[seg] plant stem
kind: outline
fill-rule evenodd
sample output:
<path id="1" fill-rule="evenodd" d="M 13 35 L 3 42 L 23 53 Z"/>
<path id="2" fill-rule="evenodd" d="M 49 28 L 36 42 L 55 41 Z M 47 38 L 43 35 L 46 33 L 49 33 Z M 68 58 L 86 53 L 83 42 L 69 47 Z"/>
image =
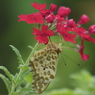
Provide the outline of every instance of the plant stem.
<path id="1" fill-rule="evenodd" d="M 12 83 L 11 92 L 10 91 L 9 95 L 13 95 L 15 88 L 14 83 Z"/>
<path id="2" fill-rule="evenodd" d="M 34 52 L 37 48 L 38 47 L 38 43 L 37 42 L 30 54 L 25 63 L 26 64 L 28 64 L 31 57 L 34 53 Z"/>

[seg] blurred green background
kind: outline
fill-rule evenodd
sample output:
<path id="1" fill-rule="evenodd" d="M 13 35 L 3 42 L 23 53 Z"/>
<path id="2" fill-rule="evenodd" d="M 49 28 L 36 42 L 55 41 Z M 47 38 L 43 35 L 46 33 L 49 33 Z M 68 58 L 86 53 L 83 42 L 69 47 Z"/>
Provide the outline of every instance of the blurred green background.
<path id="1" fill-rule="evenodd" d="M 70 15 L 69 14 L 69 18 L 73 18 L 77 22 L 82 14 L 85 14 L 89 16 L 90 18 L 90 22 L 84 26 L 87 30 L 89 26 L 93 24 L 95 24 L 95 0 L 0 0 L 0 65 L 2 65 L 8 68 L 9 71 L 13 74 L 14 74 L 19 71 L 18 70 L 17 68 L 18 64 L 15 53 L 12 50 L 9 46 L 11 44 L 13 45 L 20 50 L 21 53 L 24 60 L 26 60 L 30 52 L 30 49 L 26 46 L 30 45 L 34 46 L 36 42 L 34 39 L 34 36 L 31 34 L 32 30 L 31 32 L 32 25 L 24 22 L 17 22 L 18 18 L 17 16 L 21 14 L 26 14 L 36 12 L 36 10 L 32 7 L 31 7 L 30 3 L 36 2 L 39 3 L 47 3 L 47 8 L 49 8 L 49 6 L 52 2 L 53 3 L 59 6 L 64 6 L 69 7 L 72 11 Z M 95 44 L 94 44 L 90 42 L 85 42 L 85 53 L 89 55 L 91 55 L 90 56 L 89 60 L 85 62 L 81 60 L 79 54 L 73 51 L 64 51 L 64 53 L 81 65 L 79 66 L 78 66 L 73 62 L 64 56 L 64 59 L 67 65 L 65 66 L 61 57 L 59 59 L 57 72 L 56 76 L 54 80 L 50 85 L 50 88 L 47 89 L 51 90 L 53 89 L 68 88 L 72 88 L 72 85 L 68 82 L 70 82 L 70 80 L 69 76 L 74 73 L 77 72 L 78 72 L 82 69 L 85 69 L 93 75 L 95 75 Z M 5 85 L 1 79 L 0 80 L 0 95 L 7 95 L 7 91 Z M 0 73 L 4 73 L 1 71 L 0 69 Z M 93 36 L 94 37 L 95 39 L 95 36 Z"/>

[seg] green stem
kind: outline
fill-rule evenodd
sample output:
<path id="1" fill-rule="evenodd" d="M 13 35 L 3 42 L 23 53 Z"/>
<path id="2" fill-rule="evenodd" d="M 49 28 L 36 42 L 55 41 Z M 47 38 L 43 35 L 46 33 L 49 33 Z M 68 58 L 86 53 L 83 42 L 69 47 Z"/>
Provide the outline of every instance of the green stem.
<path id="1" fill-rule="evenodd" d="M 29 56 L 26 61 L 25 64 L 28 64 L 31 57 L 32 55 L 33 57 L 34 52 L 37 48 L 38 47 L 38 43 L 36 43 L 36 44 Z"/>
<path id="2" fill-rule="evenodd" d="M 11 89 L 11 93 L 10 91 L 9 95 L 13 95 L 14 93 L 15 87 L 13 82 Z"/>

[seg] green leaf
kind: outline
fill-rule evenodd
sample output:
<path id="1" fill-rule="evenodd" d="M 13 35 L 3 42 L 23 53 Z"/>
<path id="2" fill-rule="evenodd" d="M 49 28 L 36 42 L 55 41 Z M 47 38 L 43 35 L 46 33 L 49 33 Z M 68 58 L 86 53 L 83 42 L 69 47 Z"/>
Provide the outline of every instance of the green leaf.
<path id="1" fill-rule="evenodd" d="M 7 70 L 8 69 L 3 66 L 0 66 L 0 69 L 3 70 L 10 80 L 13 81 L 13 75 Z"/>
<path id="2" fill-rule="evenodd" d="M 9 93 L 10 93 L 11 87 L 11 83 L 8 78 L 7 78 L 2 74 L 0 74 L 0 79 L 1 77 L 4 82 L 7 88 Z"/>
<path id="3" fill-rule="evenodd" d="M 29 68 L 28 65 L 24 64 L 25 65 L 19 65 L 19 67 L 17 68 L 24 70 L 28 69 Z"/>
<path id="4" fill-rule="evenodd" d="M 31 48 L 29 49 L 33 50 L 33 47 L 29 45 L 28 48 Z"/>
<path id="5" fill-rule="evenodd" d="M 26 76 L 25 78 L 24 76 L 25 81 L 27 81 L 30 85 L 32 81 L 32 73 L 29 71 L 27 75 Z"/>
<path id="6" fill-rule="evenodd" d="M 18 60 L 20 64 L 24 64 L 24 62 L 20 53 L 19 50 L 12 45 L 10 45 L 10 46 L 15 53 L 16 53 L 17 57 Z"/>

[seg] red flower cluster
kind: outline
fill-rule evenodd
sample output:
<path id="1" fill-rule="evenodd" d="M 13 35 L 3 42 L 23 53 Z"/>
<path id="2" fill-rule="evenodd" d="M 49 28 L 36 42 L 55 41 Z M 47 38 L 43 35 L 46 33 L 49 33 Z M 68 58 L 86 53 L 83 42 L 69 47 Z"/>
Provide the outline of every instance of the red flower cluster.
<path id="1" fill-rule="evenodd" d="M 62 36 L 64 41 L 68 41 L 72 43 L 76 44 L 76 47 L 80 48 L 76 50 L 80 53 L 80 54 L 83 60 L 87 60 L 89 57 L 88 55 L 84 54 L 84 41 L 87 40 L 85 41 L 90 41 L 94 43 L 95 43 L 95 39 L 91 37 L 91 34 L 95 34 L 95 25 L 91 25 L 88 30 L 88 31 L 80 25 L 88 23 L 90 19 L 87 15 L 84 14 L 82 15 L 77 23 L 72 19 L 68 19 L 68 15 L 70 14 L 71 10 L 70 8 L 63 6 L 61 6 L 58 10 L 57 15 L 54 14 L 55 9 L 56 11 L 57 5 L 53 4 L 50 5 L 50 9 L 44 9 L 46 8 L 46 4 L 38 4 L 35 2 L 31 4 L 32 6 L 33 7 L 39 11 L 36 13 L 28 14 L 26 15 L 22 14 L 17 17 L 21 18 L 17 21 L 26 21 L 26 23 L 30 24 L 34 24 L 38 27 L 32 28 L 34 36 L 35 35 L 36 35 L 35 39 L 40 43 L 42 43 L 47 44 L 49 40 L 49 37 L 52 36 L 56 35 L 60 35 L 61 38 Z M 80 45 L 77 45 L 76 41 L 76 37 L 77 38 L 79 37 L 81 38 L 81 42 Z M 39 25 L 40 23 L 41 24 L 40 26 L 42 27 L 39 27 Z"/>

